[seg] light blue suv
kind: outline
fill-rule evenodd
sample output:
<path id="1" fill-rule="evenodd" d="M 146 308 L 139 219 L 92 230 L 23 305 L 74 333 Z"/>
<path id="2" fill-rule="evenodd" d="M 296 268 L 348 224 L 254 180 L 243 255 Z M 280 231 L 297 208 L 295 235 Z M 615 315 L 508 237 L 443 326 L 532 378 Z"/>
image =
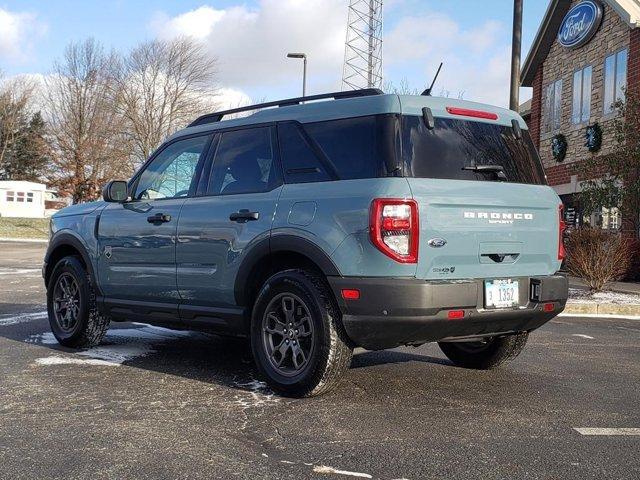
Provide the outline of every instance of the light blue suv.
<path id="1" fill-rule="evenodd" d="M 138 321 L 178 329 L 192 329 L 250 338 L 257 369 L 275 390 L 289 396 L 312 396 L 330 390 L 349 366 L 354 347 L 376 350 L 437 341 L 453 363 L 472 368 L 491 368 L 520 354 L 529 334 L 563 310 L 568 291 L 566 278 L 556 275 L 564 255 L 562 207 L 559 198 L 546 184 L 542 167 L 523 120 L 513 111 L 447 98 L 390 95 L 371 89 L 286 100 L 205 115 L 168 139 L 129 181 L 112 181 L 104 188 L 104 201 L 66 207 L 52 218 L 50 242 L 43 269 L 51 328 L 61 345 L 81 348 L 100 343 L 111 321 Z M 241 118 L 223 118 L 251 111 L 255 112 Z"/>

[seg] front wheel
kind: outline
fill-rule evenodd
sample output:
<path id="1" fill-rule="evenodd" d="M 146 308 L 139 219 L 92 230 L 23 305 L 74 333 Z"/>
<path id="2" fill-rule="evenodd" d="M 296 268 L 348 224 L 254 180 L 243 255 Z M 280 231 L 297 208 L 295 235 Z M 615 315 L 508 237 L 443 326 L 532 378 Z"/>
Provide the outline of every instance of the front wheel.
<path id="1" fill-rule="evenodd" d="M 528 337 L 528 332 L 515 334 L 498 337 L 492 337 L 477 341 L 463 342 L 439 342 L 439 345 L 444 354 L 456 365 L 467 368 L 480 369 L 493 369 L 516 358 L 521 352 L 526 344 Z"/>
<path id="2" fill-rule="evenodd" d="M 65 346 L 75 348 L 91 347 L 99 344 L 105 335 L 110 323 L 110 318 L 102 315 L 98 312 L 95 292 L 89 275 L 77 256 L 67 256 L 60 260 L 55 266 L 47 287 L 47 303 L 49 320 L 52 332 L 59 343 Z"/>
<path id="3" fill-rule="evenodd" d="M 253 354 L 258 370 L 274 390 L 287 396 L 308 397 L 325 393 L 337 385 L 344 371 L 349 367 L 352 356 L 352 349 L 341 323 L 340 315 L 322 276 L 309 271 L 296 269 L 283 271 L 275 274 L 266 281 L 257 297 L 253 310 L 251 328 L 251 342 Z"/>

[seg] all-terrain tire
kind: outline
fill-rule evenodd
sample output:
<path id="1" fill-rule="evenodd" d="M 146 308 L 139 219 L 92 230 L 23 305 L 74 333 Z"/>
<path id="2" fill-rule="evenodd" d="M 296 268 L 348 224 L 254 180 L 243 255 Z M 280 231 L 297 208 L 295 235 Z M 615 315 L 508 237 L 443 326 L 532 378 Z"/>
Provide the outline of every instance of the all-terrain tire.
<path id="1" fill-rule="evenodd" d="M 99 345 L 109 328 L 110 317 L 102 315 L 97 310 L 96 295 L 91 278 L 78 256 L 68 256 L 61 259 L 54 268 L 47 286 L 47 305 L 49 321 L 52 332 L 59 343 L 64 346 L 75 348 L 84 348 Z M 77 319 L 73 327 L 66 329 L 61 326 L 54 311 L 54 294 L 57 282 L 63 275 L 76 281 L 78 287 L 79 305 Z"/>
<path id="2" fill-rule="evenodd" d="M 528 332 L 515 334 L 492 338 L 484 346 L 479 342 L 471 342 L 468 344 L 461 342 L 439 342 L 440 348 L 447 357 L 458 366 L 475 369 L 482 369 L 486 370 L 495 368 L 502 364 L 512 361 L 520 354 L 527 342 L 528 336 Z"/>
<path id="3" fill-rule="evenodd" d="M 252 312 L 251 325 L 251 346 L 255 362 L 259 372 L 273 390 L 282 395 L 294 397 L 310 397 L 326 393 L 338 384 L 344 372 L 349 368 L 352 357 L 352 348 L 341 321 L 341 315 L 326 281 L 320 274 L 308 270 L 292 269 L 279 272 L 267 279 L 256 298 Z M 313 348 L 306 364 L 300 371 L 285 375 L 281 374 L 270 359 L 267 343 L 264 336 L 264 321 L 268 313 L 266 309 L 277 299 L 284 295 L 292 295 L 305 305 L 311 317 L 313 332 L 311 338 Z"/>

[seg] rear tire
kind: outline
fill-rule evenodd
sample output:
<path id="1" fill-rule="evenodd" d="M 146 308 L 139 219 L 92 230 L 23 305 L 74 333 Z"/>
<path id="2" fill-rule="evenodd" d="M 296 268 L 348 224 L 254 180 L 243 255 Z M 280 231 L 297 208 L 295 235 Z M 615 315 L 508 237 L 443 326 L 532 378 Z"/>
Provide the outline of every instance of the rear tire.
<path id="1" fill-rule="evenodd" d="M 64 346 L 75 348 L 84 348 L 98 345 L 104 337 L 110 324 L 110 317 L 101 315 L 97 309 L 95 292 L 89 275 L 78 257 L 74 256 L 67 256 L 60 260 L 55 266 L 47 287 L 47 304 L 49 320 L 52 332 L 59 343 Z"/>
<path id="2" fill-rule="evenodd" d="M 324 278 L 312 271 L 296 269 L 279 272 L 270 277 L 261 288 L 254 305 L 251 323 L 251 343 L 253 355 L 259 372 L 273 390 L 286 396 L 299 397 L 310 397 L 328 392 L 338 384 L 343 373 L 351 364 L 352 348 L 342 325 L 339 311 Z"/>
<path id="3" fill-rule="evenodd" d="M 486 370 L 495 368 L 502 364 L 509 362 L 516 358 L 521 352 L 526 344 L 528 337 L 528 332 L 522 333 L 490 338 L 484 341 L 470 342 L 439 342 L 439 346 L 443 352 L 451 361 L 457 365 L 465 368 L 482 369 Z"/>

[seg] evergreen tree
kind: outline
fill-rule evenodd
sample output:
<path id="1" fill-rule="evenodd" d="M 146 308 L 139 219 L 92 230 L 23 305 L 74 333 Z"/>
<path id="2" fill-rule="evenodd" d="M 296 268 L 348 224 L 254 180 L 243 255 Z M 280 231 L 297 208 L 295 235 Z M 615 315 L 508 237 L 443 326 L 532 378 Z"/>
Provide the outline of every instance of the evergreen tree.
<path id="1" fill-rule="evenodd" d="M 44 121 L 40 112 L 36 112 L 26 124 L 22 125 L 4 167 L 4 174 L 7 179 L 34 181 L 42 181 L 46 176 L 47 170 L 50 160 L 50 152 L 46 137 L 46 126 Z"/>

